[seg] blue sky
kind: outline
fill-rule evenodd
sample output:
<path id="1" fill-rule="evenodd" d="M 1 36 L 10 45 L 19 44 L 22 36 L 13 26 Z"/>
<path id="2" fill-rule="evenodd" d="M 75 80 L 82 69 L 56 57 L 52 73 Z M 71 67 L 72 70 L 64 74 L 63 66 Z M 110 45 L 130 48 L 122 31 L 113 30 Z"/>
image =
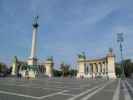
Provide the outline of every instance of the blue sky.
<path id="1" fill-rule="evenodd" d="M 132 3 L 133 5 L 133 0 L 0 0 L 0 60 L 5 62 L 10 63 L 13 56 L 16 55 L 19 59 L 23 60 L 27 60 L 30 55 L 31 40 L 32 32 L 32 19 L 34 15 L 39 15 L 39 23 L 40 25 L 38 35 L 38 50 L 37 54 L 40 61 L 44 61 L 48 56 L 53 56 L 57 67 L 58 67 L 59 63 L 63 61 L 70 64 L 74 64 L 77 58 L 77 54 L 85 50 L 87 56 L 89 59 L 98 57 L 102 57 L 106 55 L 108 51 L 108 48 L 112 47 L 113 48 L 118 60 L 119 60 L 119 52 L 118 45 L 116 41 L 116 33 L 123 32 L 125 37 L 124 46 L 124 57 L 133 59 L 133 47 L 132 43 L 133 33 L 133 10 Z"/>

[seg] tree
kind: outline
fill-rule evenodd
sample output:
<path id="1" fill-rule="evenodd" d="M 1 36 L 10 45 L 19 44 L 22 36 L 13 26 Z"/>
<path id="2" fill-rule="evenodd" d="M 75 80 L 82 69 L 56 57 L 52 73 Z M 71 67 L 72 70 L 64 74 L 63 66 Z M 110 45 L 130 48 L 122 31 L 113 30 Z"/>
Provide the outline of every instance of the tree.
<path id="1" fill-rule="evenodd" d="M 0 73 L 2 73 L 6 71 L 6 68 L 7 70 L 6 64 L 2 63 L 0 63 Z"/>
<path id="2" fill-rule="evenodd" d="M 127 59 L 123 61 L 124 70 L 126 77 L 130 77 L 133 72 L 133 61 L 132 63 L 131 59 Z"/>
<path id="3" fill-rule="evenodd" d="M 69 75 L 69 71 L 70 65 L 63 63 L 62 62 L 60 66 L 62 66 L 60 68 L 62 72 L 62 76 L 65 77 Z"/>
<path id="4" fill-rule="evenodd" d="M 116 63 L 115 65 L 116 67 L 115 68 L 116 76 L 119 77 L 121 76 L 122 72 L 120 64 Z"/>
<path id="5" fill-rule="evenodd" d="M 2 63 L 0 63 L 0 76 L 3 77 L 7 75 L 8 70 L 6 64 Z"/>
<path id="6" fill-rule="evenodd" d="M 72 76 L 76 76 L 77 74 L 77 70 L 73 69 L 69 70 L 69 75 Z"/>
<path id="7" fill-rule="evenodd" d="M 53 75 L 56 77 L 60 77 L 62 75 L 62 71 L 60 71 L 56 69 L 53 70 Z"/>
<path id="8" fill-rule="evenodd" d="M 126 77 L 130 77 L 132 75 L 133 71 L 133 61 L 132 63 L 131 59 L 125 59 L 127 60 L 123 60 L 122 66 L 124 67 L 124 73 Z M 122 72 L 121 64 L 120 63 L 116 63 L 116 67 L 115 71 L 116 69 L 116 74 L 117 76 L 121 76 Z"/>

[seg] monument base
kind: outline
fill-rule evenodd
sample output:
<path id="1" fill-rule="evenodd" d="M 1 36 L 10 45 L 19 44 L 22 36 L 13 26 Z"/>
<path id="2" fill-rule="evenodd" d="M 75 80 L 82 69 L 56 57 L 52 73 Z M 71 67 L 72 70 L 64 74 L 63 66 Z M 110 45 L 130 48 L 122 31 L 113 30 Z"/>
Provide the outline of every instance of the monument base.
<path id="1" fill-rule="evenodd" d="M 27 78 L 32 78 L 32 79 L 36 78 L 37 74 L 37 73 L 32 70 L 28 71 L 26 70 L 24 70 L 20 72 L 22 76 L 22 77 Z"/>
<path id="2" fill-rule="evenodd" d="M 29 66 L 30 65 L 37 65 L 37 58 L 29 58 L 27 62 Z"/>
<path id="3" fill-rule="evenodd" d="M 22 77 L 29 78 L 36 78 L 37 74 L 37 58 L 30 58 L 27 60 L 27 64 L 29 65 L 25 66 L 26 68 L 26 70 L 23 70 L 19 73 L 21 73 Z"/>
<path id="4" fill-rule="evenodd" d="M 45 61 L 45 66 L 46 70 L 45 75 L 49 77 L 52 77 L 53 75 L 53 61 L 52 60 L 49 60 Z"/>

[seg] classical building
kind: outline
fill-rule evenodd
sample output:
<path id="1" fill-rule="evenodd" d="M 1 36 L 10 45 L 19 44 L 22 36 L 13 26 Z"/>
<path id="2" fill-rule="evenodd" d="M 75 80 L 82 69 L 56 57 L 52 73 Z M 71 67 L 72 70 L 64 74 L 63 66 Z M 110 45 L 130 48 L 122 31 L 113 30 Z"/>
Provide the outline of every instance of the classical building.
<path id="1" fill-rule="evenodd" d="M 37 76 L 32 76 L 30 75 L 29 77 L 34 78 L 32 77 L 37 77 L 41 75 L 41 76 L 45 76 L 52 77 L 53 75 L 53 68 L 54 64 L 53 59 L 54 58 L 50 57 L 48 58 L 43 62 L 42 63 L 38 63 L 38 65 L 37 66 L 33 66 L 32 64 L 32 71 L 33 71 L 35 72 L 31 75 L 36 75 Z M 29 65 L 28 64 L 26 61 L 22 61 L 18 60 L 19 59 L 15 56 L 13 59 L 12 64 L 12 73 L 11 74 L 15 76 L 19 74 L 23 75 L 22 76 L 22 77 L 26 77 L 26 73 L 31 70 L 31 66 Z"/>
<path id="2" fill-rule="evenodd" d="M 78 57 L 78 62 L 77 60 L 78 64 L 78 72 L 77 77 L 80 78 L 84 78 L 82 77 L 89 78 L 94 78 L 99 77 L 99 78 L 101 77 L 114 79 L 116 78 L 115 71 L 115 56 L 112 51 L 112 49 L 110 49 L 108 53 L 105 57 L 98 59 L 86 59 L 86 57 L 84 53 L 80 54 Z"/>

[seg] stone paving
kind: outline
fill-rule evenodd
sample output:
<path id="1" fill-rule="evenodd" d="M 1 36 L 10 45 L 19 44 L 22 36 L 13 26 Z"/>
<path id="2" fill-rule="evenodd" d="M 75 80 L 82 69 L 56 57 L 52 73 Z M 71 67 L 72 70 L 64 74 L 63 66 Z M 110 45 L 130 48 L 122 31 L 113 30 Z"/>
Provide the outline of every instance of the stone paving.
<path id="1" fill-rule="evenodd" d="M 101 79 L 93 80 L 79 80 L 71 78 L 54 78 L 50 80 L 46 78 L 42 78 L 33 80 L 29 80 L 12 78 L 1 78 L 0 81 L 0 100 L 133 100 L 133 79 L 119 80 L 121 79 L 113 80 L 105 80 Z"/>

